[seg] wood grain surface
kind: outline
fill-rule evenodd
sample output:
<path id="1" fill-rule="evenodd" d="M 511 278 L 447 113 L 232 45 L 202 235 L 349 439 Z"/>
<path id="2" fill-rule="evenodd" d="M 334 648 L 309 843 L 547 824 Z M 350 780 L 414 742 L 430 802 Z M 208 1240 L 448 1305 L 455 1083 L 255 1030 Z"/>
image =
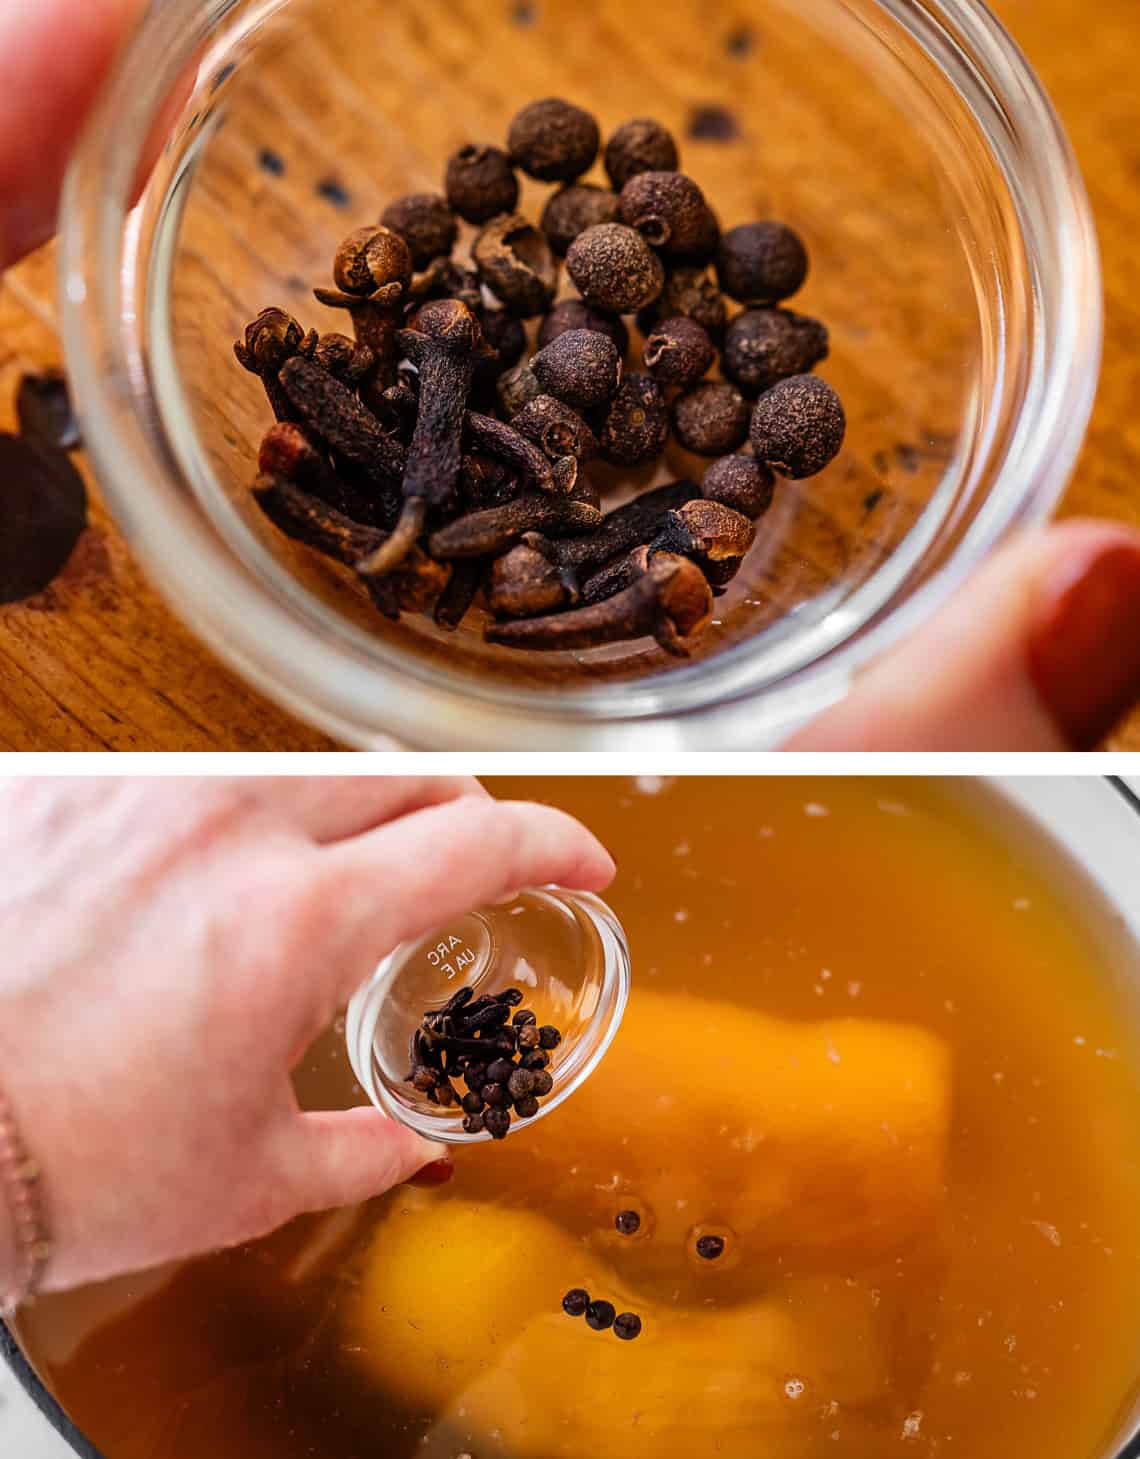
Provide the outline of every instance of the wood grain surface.
<path id="1" fill-rule="evenodd" d="M 0 747 L 4 750 L 314 750 L 334 747 L 323 735 L 294 721 L 222 666 L 169 611 L 145 579 L 101 500 L 82 452 L 77 458 L 91 491 L 90 522 L 62 575 L 37 598 L 0 607 Z M 1140 230 L 1140 96 L 1131 69 L 1140 20 L 1134 0 L 1103 0 L 1092 24 L 1087 11 L 1067 0 L 999 0 L 996 9 L 1033 61 L 1064 120 L 1085 174 L 1099 226 L 1105 269 L 1108 325 L 1102 383 L 1086 448 L 1061 513 L 1114 518 L 1140 526 L 1140 355 L 1140 319 L 1134 239 Z M 53 259 L 50 247 L 0 279 L 0 430 L 14 429 L 14 390 L 22 373 L 61 362 Z M 1140 749 L 1140 710 L 1112 736 L 1111 749 Z M 497 60 L 497 74 L 512 74 L 510 55 Z"/>

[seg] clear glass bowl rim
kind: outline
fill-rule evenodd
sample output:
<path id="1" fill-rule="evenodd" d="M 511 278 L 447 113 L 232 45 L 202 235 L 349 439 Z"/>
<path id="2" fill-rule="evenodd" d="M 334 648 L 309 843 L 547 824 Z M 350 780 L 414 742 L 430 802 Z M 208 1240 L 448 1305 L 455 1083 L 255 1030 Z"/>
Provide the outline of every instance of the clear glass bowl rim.
<path id="1" fill-rule="evenodd" d="M 1103 298 L 1095 227 L 1079 170 L 1058 118 L 1026 59 L 998 20 L 977 0 L 869 0 L 916 41 L 954 84 L 1006 178 L 1024 226 L 1023 196 L 1043 221 L 1041 238 L 1021 237 L 1039 285 L 1034 311 L 1052 322 L 1044 358 L 1021 407 L 1011 447 L 987 490 L 985 505 L 942 567 L 922 585 L 875 615 L 858 635 L 823 645 L 819 658 L 784 676 L 767 674 L 743 644 L 677 672 L 565 691 L 505 684 L 441 666 L 391 645 L 322 637 L 299 602 L 271 591 L 222 542 L 216 530 L 180 491 L 181 474 L 159 432 L 132 301 L 126 295 L 138 248 L 128 203 L 142 145 L 207 25 L 224 19 L 234 0 L 156 0 L 125 50 L 78 147 L 64 191 L 59 262 L 65 355 L 86 440 L 102 488 L 128 540 L 172 606 L 217 653 L 278 702 L 349 743 L 371 748 L 398 743 L 428 749 L 754 749 L 774 745 L 789 730 L 843 695 L 860 667 L 927 618 L 1013 529 L 1046 519 L 1064 489 L 1084 437 L 1095 394 L 1103 328 Z M 249 31 L 290 0 L 256 0 L 242 21 Z M 206 49 L 197 74 L 208 77 L 223 60 Z M 1016 174 L 1007 166 L 1010 136 L 1020 141 Z"/>

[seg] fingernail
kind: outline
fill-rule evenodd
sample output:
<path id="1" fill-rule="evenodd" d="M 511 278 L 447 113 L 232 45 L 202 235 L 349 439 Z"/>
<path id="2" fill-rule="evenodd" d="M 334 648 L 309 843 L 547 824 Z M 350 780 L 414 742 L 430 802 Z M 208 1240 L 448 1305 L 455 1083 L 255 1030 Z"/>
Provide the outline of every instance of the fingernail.
<path id="1" fill-rule="evenodd" d="M 1090 559 L 1064 564 L 1044 586 L 1040 608 L 1029 634 L 1029 665 L 1031 676 L 1044 703 L 1074 749 L 1093 749 L 1140 698 L 1140 546 L 1117 542 L 1104 546 Z"/>
<path id="2" fill-rule="evenodd" d="M 450 1156 L 436 1160 L 424 1166 L 408 1182 L 413 1185 L 429 1187 L 442 1185 L 451 1179 L 454 1172 L 454 1164 Z"/>

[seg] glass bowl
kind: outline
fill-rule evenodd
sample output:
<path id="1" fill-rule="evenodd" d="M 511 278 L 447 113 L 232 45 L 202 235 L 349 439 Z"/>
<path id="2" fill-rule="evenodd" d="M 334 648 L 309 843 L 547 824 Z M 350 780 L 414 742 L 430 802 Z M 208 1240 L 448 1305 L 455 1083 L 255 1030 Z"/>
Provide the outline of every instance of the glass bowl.
<path id="1" fill-rule="evenodd" d="M 1015 526 L 1043 519 L 1057 502 L 1085 430 L 1098 372 L 1102 309 L 1096 242 L 1083 185 L 1057 119 L 1022 55 L 992 15 L 974 0 L 736 0 L 711 9 L 697 0 L 667 0 L 647 16 L 619 0 L 498 0 L 490 5 L 364 0 L 153 0 L 85 135 L 66 188 L 61 256 L 66 352 L 87 439 L 104 491 L 155 583 L 211 646 L 287 707 L 355 745 L 517 749 L 765 747 L 844 692 L 861 663 L 919 624 Z M 237 367 L 230 346 L 260 308 L 277 303 L 321 330 L 345 329 L 345 315 L 314 302 L 340 238 L 402 192 L 440 188 L 444 158 L 471 138 L 502 143 L 510 116 L 526 99 L 562 94 L 596 112 L 605 135 L 628 116 L 656 115 L 679 136 L 682 158 L 728 225 L 759 216 L 784 218 L 803 234 L 814 262 L 796 306 L 830 326 L 832 355 L 820 371 L 842 394 L 850 421 L 845 451 L 818 478 L 781 485 L 743 569 L 716 605 L 713 624 L 693 659 L 673 661 L 648 640 L 580 653 L 518 656 L 483 643 L 481 609 L 450 634 L 421 617 L 382 621 L 348 573 L 285 539 L 261 517 L 248 492 L 269 413 L 260 382 Z M 698 473 L 703 463 L 671 447 L 657 480 Z M 521 207 L 535 217 L 547 188 L 525 181 Z M 621 499 L 607 472 L 606 502 Z"/>
<path id="2" fill-rule="evenodd" d="M 503 903 L 478 910 L 394 949 L 353 997 L 347 1009 L 345 1033 L 348 1057 L 357 1079 L 376 1107 L 430 1139 L 456 1144 L 488 1141 L 490 1134 L 466 1132 L 461 1108 L 441 1109 L 408 1083 L 409 1037 L 427 1009 L 441 1009 L 461 986 L 470 988 L 475 997 L 499 994 L 512 987 L 522 992 L 524 1005 L 536 1013 L 538 1023 L 556 1026 L 563 1038 L 550 1056 L 549 1070 L 555 1086 L 532 1117 L 514 1117 L 511 1135 L 528 1127 L 563 1103 L 595 1069 L 618 1031 L 628 998 L 631 974 L 629 949 L 623 929 L 611 909 L 596 896 L 549 887 L 525 891 Z"/>

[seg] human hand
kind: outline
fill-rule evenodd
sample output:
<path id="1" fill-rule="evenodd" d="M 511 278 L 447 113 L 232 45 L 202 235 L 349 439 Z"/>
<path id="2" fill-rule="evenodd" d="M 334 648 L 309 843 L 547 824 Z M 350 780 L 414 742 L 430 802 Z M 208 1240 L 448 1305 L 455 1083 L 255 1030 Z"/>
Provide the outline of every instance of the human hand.
<path id="1" fill-rule="evenodd" d="M 995 554 L 926 626 L 864 673 L 844 700 L 792 736 L 784 748 L 791 750 L 900 751 L 1057 751 L 1093 748 L 1140 699 L 1140 532 L 1108 522 L 1072 521 L 1022 537 Z"/>
<path id="2" fill-rule="evenodd" d="M 597 891 L 610 881 L 614 864 L 595 839 L 570 817 L 544 806 L 493 801 L 473 781 L 403 778 L 236 780 L 19 779 L 0 785 L 0 941 L 0 1079 L 25 1143 L 40 1164 L 54 1247 L 45 1285 L 61 1288 L 254 1238 L 300 1213 L 364 1200 L 430 1166 L 435 1180 L 451 1173 L 444 1151 L 372 1109 L 302 1114 L 293 1096 L 288 1070 L 390 948 L 480 904 L 544 882 Z M 0 1197 L 0 1293 L 6 1289 L 13 1250 Z"/>

